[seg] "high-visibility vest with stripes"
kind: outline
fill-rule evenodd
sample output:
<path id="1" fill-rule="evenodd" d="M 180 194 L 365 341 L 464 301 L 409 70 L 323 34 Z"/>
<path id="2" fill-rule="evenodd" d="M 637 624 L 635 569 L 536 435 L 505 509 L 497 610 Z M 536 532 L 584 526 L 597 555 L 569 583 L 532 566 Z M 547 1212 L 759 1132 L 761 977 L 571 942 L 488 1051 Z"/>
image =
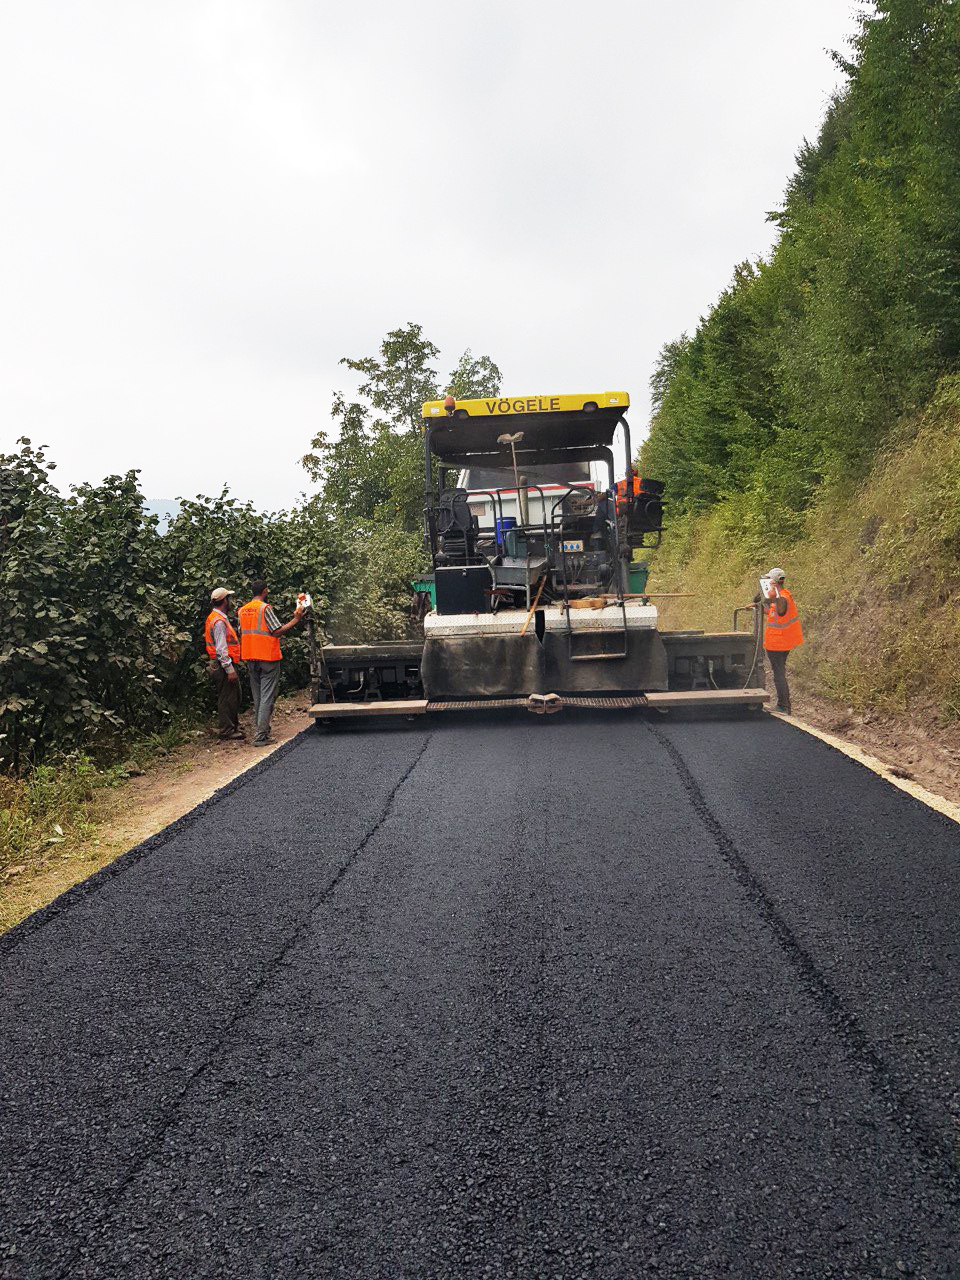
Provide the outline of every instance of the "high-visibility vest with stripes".
<path id="1" fill-rule="evenodd" d="M 243 660 L 278 661 L 283 657 L 279 640 L 271 634 L 265 618 L 266 602 L 259 598 L 254 598 L 239 609 L 238 614 L 241 636 L 241 656 Z"/>
<path id="2" fill-rule="evenodd" d="M 227 646 L 230 659 L 235 663 L 241 661 L 241 645 L 240 640 L 225 613 L 215 609 L 207 617 L 205 625 L 205 636 L 206 652 L 211 659 L 217 659 L 217 653 L 213 635 L 213 627 L 217 621 L 221 620 L 226 624 Z"/>
<path id="3" fill-rule="evenodd" d="M 784 587 L 779 587 L 780 596 L 787 600 L 787 612 L 781 617 L 777 612 L 775 602 L 771 602 L 771 606 L 765 620 L 764 647 L 770 651 L 788 651 L 804 643 L 804 638 L 797 605 L 790 591 Z"/>

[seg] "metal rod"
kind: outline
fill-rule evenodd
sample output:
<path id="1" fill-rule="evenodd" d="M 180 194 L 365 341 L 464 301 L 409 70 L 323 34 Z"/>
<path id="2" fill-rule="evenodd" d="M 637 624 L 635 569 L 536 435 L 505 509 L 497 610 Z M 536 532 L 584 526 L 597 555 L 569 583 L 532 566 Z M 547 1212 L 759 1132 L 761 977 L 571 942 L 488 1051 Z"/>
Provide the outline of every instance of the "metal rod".
<path id="1" fill-rule="evenodd" d="M 546 582 L 546 575 L 540 577 L 539 588 L 535 599 L 529 611 L 522 630 L 520 634 L 522 638 L 526 633 L 530 622 L 536 610 L 544 586 Z"/>
<path id="2" fill-rule="evenodd" d="M 515 445 L 523 439 L 524 433 L 521 431 L 512 434 L 508 433 L 504 433 L 497 438 L 498 444 L 509 444 L 511 449 L 513 468 L 519 503 L 519 491 L 520 487 Z"/>

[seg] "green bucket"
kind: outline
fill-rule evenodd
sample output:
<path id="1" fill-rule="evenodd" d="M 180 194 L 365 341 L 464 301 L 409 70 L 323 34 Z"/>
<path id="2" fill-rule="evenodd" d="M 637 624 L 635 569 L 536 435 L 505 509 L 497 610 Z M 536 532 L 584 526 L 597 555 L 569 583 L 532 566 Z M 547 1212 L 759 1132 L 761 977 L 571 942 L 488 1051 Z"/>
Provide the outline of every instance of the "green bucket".
<path id="1" fill-rule="evenodd" d="M 649 565 L 645 562 L 633 562 L 628 565 L 629 590 L 630 594 L 641 594 L 645 592 L 649 576 Z"/>

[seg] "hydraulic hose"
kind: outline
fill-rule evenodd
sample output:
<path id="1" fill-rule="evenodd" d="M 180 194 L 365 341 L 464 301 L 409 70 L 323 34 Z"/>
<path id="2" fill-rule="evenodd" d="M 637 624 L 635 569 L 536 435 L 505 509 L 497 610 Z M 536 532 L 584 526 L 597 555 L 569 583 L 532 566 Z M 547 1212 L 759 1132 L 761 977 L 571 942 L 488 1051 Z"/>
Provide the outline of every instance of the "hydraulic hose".
<path id="1" fill-rule="evenodd" d="M 754 627 L 756 634 L 755 645 L 752 664 L 742 688 L 745 689 L 749 686 L 757 664 L 763 629 L 757 617 L 757 610 L 762 607 L 754 601 L 753 606 L 754 612 Z"/>

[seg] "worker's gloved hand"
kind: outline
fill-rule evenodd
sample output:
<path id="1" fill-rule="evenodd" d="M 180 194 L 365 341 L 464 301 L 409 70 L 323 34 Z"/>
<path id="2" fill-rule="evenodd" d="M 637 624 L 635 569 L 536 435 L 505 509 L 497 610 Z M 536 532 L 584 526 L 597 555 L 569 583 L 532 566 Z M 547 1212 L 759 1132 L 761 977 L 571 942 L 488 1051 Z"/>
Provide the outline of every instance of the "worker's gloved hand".
<path id="1" fill-rule="evenodd" d="M 227 670 L 227 678 L 229 682 L 237 682 L 238 678 L 238 674 L 235 667 L 232 667 Z"/>

